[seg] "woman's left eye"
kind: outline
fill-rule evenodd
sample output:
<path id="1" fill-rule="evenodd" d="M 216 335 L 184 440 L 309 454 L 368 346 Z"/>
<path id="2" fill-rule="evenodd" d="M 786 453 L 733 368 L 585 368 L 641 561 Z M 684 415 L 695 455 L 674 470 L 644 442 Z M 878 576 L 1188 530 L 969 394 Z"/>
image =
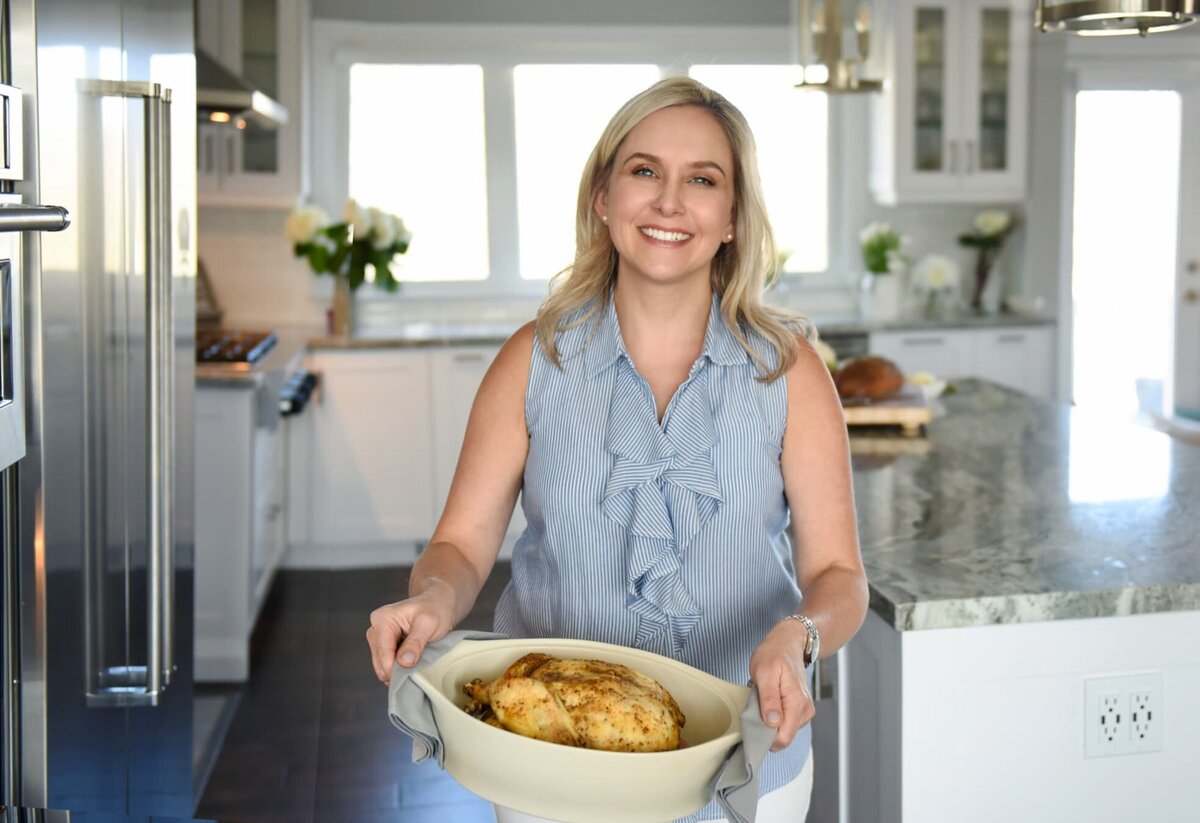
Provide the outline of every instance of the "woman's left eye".
<path id="1" fill-rule="evenodd" d="M 698 182 L 704 185 L 710 186 L 714 186 L 715 182 L 710 178 L 702 176 L 697 176 L 692 178 L 693 182 Z"/>

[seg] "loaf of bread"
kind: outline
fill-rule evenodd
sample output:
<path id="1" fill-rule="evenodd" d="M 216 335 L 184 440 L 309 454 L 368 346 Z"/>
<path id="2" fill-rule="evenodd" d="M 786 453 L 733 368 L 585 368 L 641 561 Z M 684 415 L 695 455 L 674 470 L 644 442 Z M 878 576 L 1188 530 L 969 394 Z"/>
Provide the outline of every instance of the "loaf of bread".
<path id="1" fill-rule="evenodd" d="M 880 356 L 864 356 L 852 359 L 843 364 L 834 377 L 836 387 L 839 394 L 843 399 L 882 399 L 895 393 L 904 385 L 904 375 L 894 362 Z"/>

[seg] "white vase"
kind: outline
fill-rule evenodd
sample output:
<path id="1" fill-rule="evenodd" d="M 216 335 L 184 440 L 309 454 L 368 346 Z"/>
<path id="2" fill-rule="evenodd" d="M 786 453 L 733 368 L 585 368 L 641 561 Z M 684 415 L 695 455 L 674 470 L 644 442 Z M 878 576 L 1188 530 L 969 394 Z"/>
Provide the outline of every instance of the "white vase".
<path id="1" fill-rule="evenodd" d="M 883 274 L 875 274 L 868 272 L 861 278 L 859 291 L 860 313 L 864 318 L 879 321 L 888 321 L 897 319 L 901 313 L 903 292 L 900 275 L 895 273 Z"/>

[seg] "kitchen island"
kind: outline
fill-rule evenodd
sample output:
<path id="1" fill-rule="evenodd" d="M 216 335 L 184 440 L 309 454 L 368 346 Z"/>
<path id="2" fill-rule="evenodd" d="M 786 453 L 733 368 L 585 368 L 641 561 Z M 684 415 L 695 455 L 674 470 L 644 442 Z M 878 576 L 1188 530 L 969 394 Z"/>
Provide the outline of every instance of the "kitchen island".
<path id="1" fill-rule="evenodd" d="M 871 606 L 864 628 L 838 655 L 838 738 L 844 742 L 844 820 L 860 821 L 1163 820 L 1195 819 L 1190 786 L 1200 750 L 1200 449 L 1139 426 L 1040 401 L 987 382 L 967 379 L 938 402 L 939 413 L 927 429 L 926 447 L 885 457 L 855 449 L 855 490 Z M 819 763 L 836 764 L 825 735 L 815 734 Z"/>

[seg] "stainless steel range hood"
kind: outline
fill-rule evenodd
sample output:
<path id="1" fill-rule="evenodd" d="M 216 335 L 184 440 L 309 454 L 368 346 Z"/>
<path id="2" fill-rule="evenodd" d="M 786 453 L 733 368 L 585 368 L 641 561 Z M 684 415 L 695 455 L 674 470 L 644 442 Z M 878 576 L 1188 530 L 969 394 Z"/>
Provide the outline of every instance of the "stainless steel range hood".
<path id="1" fill-rule="evenodd" d="M 270 129 L 277 128 L 287 123 L 288 113 L 285 107 L 241 78 L 232 73 L 204 51 L 196 48 L 197 106 L 198 116 L 201 121 L 238 125 L 239 121 L 252 122 L 261 127 Z"/>

